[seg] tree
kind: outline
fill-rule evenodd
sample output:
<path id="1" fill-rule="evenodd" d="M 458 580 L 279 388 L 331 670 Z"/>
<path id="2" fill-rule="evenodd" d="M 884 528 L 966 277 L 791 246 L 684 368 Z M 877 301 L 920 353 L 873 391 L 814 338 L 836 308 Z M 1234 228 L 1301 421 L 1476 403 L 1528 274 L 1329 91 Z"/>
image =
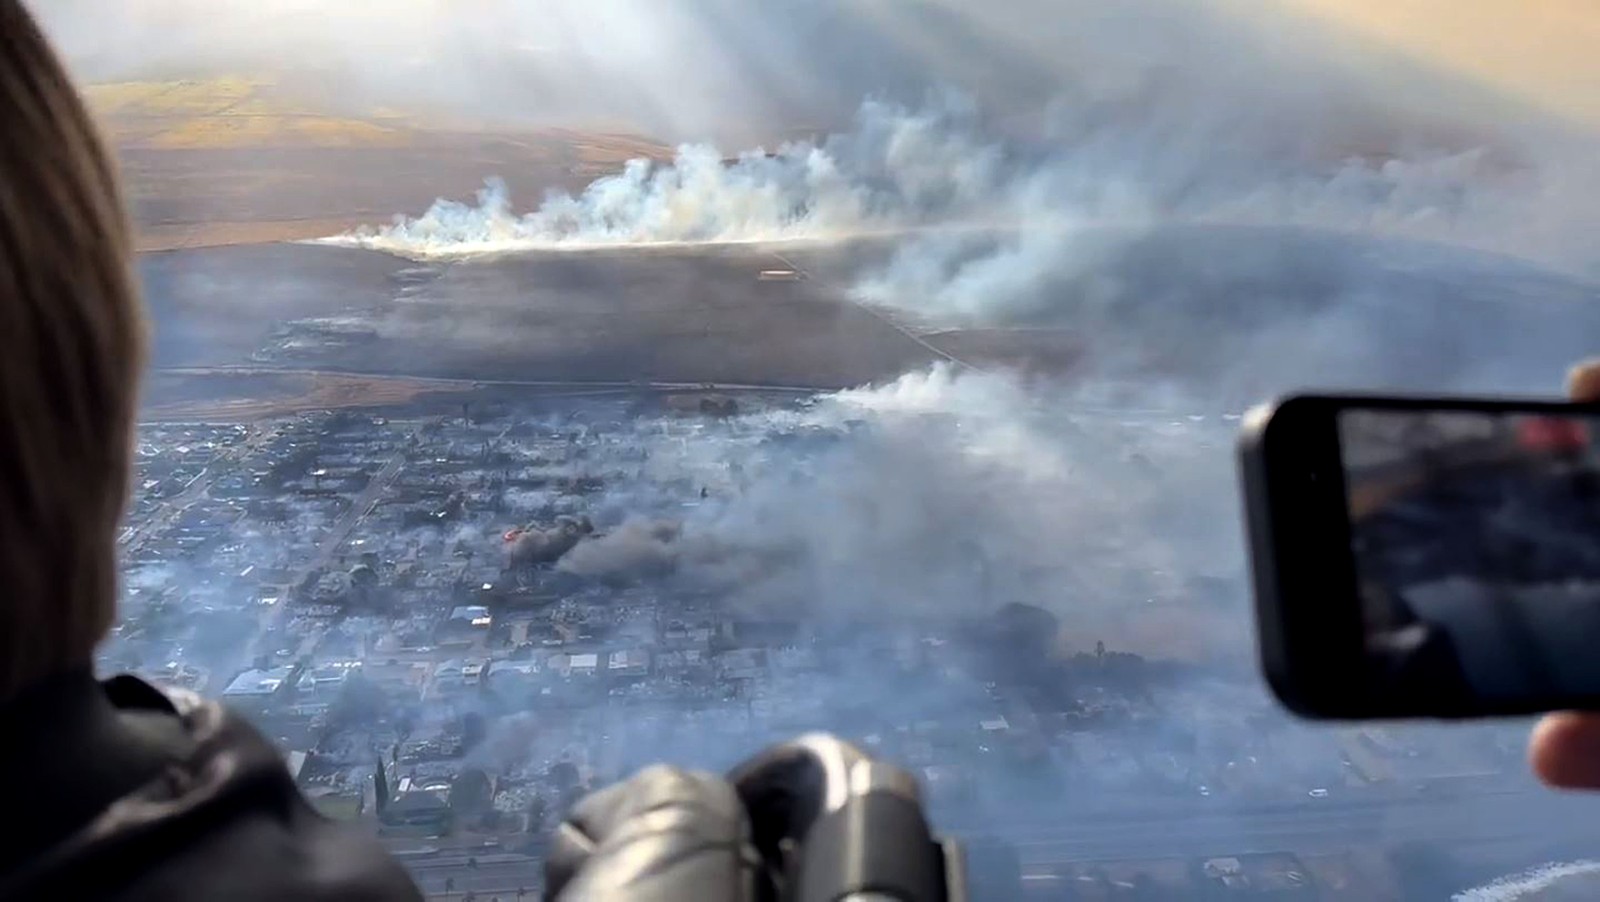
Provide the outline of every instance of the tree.
<path id="1" fill-rule="evenodd" d="M 462 732 L 462 745 L 464 751 L 470 751 L 483 742 L 487 734 L 487 721 L 483 714 L 476 711 L 469 711 L 463 715 L 461 724 Z"/>
<path id="2" fill-rule="evenodd" d="M 562 760 L 550 766 L 548 773 L 548 778 L 553 785 L 563 793 L 576 787 L 581 776 L 575 764 L 570 761 Z"/>
<path id="3" fill-rule="evenodd" d="M 1406 898 L 1436 898 L 1447 897 L 1464 886 L 1462 863 L 1441 846 L 1421 841 L 1410 841 L 1392 848 L 1387 856 L 1398 878 Z"/>
<path id="4" fill-rule="evenodd" d="M 1046 658 L 1052 654 L 1059 631 L 1059 620 L 1050 612 L 1036 606 L 1013 602 L 1000 608 L 993 616 L 989 628 L 993 641 L 1013 655 L 1022 655 L 1034 658 Z"/>
<path id="5" fill-rule="evenodd" d="M 375 722 L 385 707 L 386 698 L 380 686 L 357 671 L 346 677 L 344 684 L 330 711 L 330 720 L 337 725 L 361 724 Z"/>
<path id="6" fill-rule="evenodd" d="M 460 817 L 468 819 L 480 816 L 490 807 L 492 799 L 492 784 L 483 770 L 475 768 L 469 768 L 462 771 L 451 783 L 448 795 L 448 804 Z"/>
<path id="7" fill-rule="evenodd" d="M 541 831 L 547 813 L 548 805 L 543 796 L 533 795 L 530 799 L 527 807 L 528 829 L 529 833 L 537 833 Z"/>

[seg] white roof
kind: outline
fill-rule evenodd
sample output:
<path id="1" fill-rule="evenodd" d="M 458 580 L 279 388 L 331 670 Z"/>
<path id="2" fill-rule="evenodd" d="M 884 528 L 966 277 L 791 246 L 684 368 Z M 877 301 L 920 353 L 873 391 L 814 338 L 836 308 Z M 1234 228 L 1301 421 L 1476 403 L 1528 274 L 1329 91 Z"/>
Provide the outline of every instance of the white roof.
<path id="1" fill-rule="evenodd" d="M 486 606 L 476 605 L 456 606 L 451 612 L 450 619 L 455 620 L 475 620 L 488 617 L 490 612 Z"/>
<path id="2" fill-rule="evenodd" d="M 594 653 L 572 654 L 569 660 L 569 666 L 574 669 L 593 669 L 598 667 L 598 655 Z"/>
<path id="3" fill-rule="evenodd" d="M 261 670 L 247 670 L 236 677 L 223 691 L 223 695 L 235 697 L 269 695 L 277 691 L 288 678 L 293 668 L 287 666 Z"/>

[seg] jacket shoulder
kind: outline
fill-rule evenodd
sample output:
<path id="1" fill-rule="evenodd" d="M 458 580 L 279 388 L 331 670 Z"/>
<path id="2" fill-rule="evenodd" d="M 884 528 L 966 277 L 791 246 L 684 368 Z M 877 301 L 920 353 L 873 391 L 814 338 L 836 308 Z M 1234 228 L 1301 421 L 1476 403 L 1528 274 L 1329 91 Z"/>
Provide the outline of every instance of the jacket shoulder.
<path id="1" fill-rule="evenodd" d="M 175 899 L 282 900 L 412 900 L 422 898 L 407 875 L 372 837 L 321 816 L 301 795 L 277 751 L 255 730 L 221 706 L 185 693 L 168 695 L 140 681 L 107 687 L 124 712 L 148 717 L 164 710 L 181 724 L 182 748 L 164 773 L 113 804 L 77 834 L 0 888 L 0 900 L 41 898 L 100 899 L 135 902 Z"/>

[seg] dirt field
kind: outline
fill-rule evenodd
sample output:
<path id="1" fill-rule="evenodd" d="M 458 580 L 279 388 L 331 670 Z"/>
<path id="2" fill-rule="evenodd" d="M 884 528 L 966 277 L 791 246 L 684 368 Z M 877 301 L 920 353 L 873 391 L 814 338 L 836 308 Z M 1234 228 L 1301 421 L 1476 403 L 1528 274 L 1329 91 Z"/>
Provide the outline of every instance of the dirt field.
<path id="1" fill-rule="evenodd" d="M 141 255 L 139 263 L 146 299 L 156 323 L 153 365 L 158 367 L 226 365 L 248 362 L 281 322 L 303 317 L 332 315 L 341 311 L 367 309 L 387 303 L 396 289 L 391 275 L 406 266 L 405 262 L 383 254 L 295 245 L 269 244 L 210 248 Z"/>
<path id="2" fill-rule="evenodd" d="M 370 222 L 368 217 L 351 216 L 343 217 L 235 222 L 140 224 L 135 235 L 136 250 L 141 253 L 155 253 L 175 250 L 300 241 L 341 233 Z"/>
<path id="3" fill-rule="evenodd" d="M 470 392 L 470 386 L 446 385 L 401 377 L 369 377 L 334 374 L 188 374 L 159 372 L 148 384 L 141 419 L 149 422 L 198 420 L 215 421 L 244 421 L 289 415 L 303 411 L 347 407 L 378 408 L 413 404 L 425 397 L 432 399 Z"/>
<path id="4" fill-rule="evenodd" d="M 321 237 L 361 224 L 386 223 L 396 215 L 421 213 L 439 196 L 469 200 L 489 176 L 502 177 L 521 204 L 533 205 L 550 189 L 579 190 L 598 175 L 614 170 L 627 155 L 618 151 L 616 164 L 584 160 L 584 145 L 560 143 L 564 139 L 514 140 L 485 136 L 433 134 L 404 147 L 318 147 L 121 149 L 120 157 L 142 251 Z"/>
<path id="5" fill-rule="evenodd" d="M 256 365 L 474 379 L 706 382 L 834 388 L 887 378 L 937 359 L 934 354 L 887 323 L 812 282 L 758 282 L 758 272 L 774 265 L 770 256 L 746 249 L 687 252 L 640 251 L 529 255 L 425 268 L 379 253 L 300 245 L 202 248 L 147 256 L 142 260 L 148 297 L 157 319 L 157 367 Z"/>
<path id="6" fill-rule="evenodd" d="M 1074 331 L 1063 329 L 967 329 L 941 331 L 922 334 L 924 340 L 955 358 L 981 368 L 996 366 L 1015 369 L 1025 373 L 1059 374 L 1068 372 L 1083 360 L 1086 350 L 1083 338 Z"/>
<path id="7" fill-rule="evenodd" d="M 761 249 L 548 254 L 422 268 L 383 254 L 288 244 L 423 211 L 438 197 L 469 199 L 489 175 L 504 178 L 516 200 L 529 207 L 551 189 L 576 190 L 634 157 L 670 157 L 670 149 L 635 134 L 565 129 L 488 132 L 422 123 L 392 110 L 340 115 L 316 112 L 270 81 L 224 77 L 206 81 L 138 82 L 91 86 L 89 94 L 118 149 L 136 224 L 146 293 L 157 322 L 156 367 L 249 365 L 500 380 L 597 380 L 740 383 L 832 388 L 889 378 L 941 358 L 940 352 L 847 300 L 833 279 L 759 283 L 758 271 L 787 265 Z M 948 333 L 933 342 L 986 364 L 1009 362 L 1056 370 L 1065 359 L 1056 339 Z M 365 389 L 343 383 L 252 388 L 230 403 L 244 416 L 294 397 L 293 405 Z M 849 258 L 844 271 L 888 249 L 883 242 L 820 251 L 814 259 Z M 181 414 L 190 401 L 169 399 L 152 404 Z M 387 383 L 372 396 L 385 402 L 402 389 Z"/>
<path id="8" fill-rule="evenodd" d="M 128 82 L 87 86 L 87 94 L 117 150 L 137 228 L 139 249 L 148 251 L 313 238 L 423 210 L 437 197 L 469 198 L 488 175 L 504 178 L 516 196 L 531 204 L 552 188 L 575 190 L 635 157 L 668 158 L 672 150 L 643 136 L 618 132 L 549 128 L 490 132 L 425 122 L 392 110 L 333 116 L 268 80 L 233 77 L 204 80 Z"/>

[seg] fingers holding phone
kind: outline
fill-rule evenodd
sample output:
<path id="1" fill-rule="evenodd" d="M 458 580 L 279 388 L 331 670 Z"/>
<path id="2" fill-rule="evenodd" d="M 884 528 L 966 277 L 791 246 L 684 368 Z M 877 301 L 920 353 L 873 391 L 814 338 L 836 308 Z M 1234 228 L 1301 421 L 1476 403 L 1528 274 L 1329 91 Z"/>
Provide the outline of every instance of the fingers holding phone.
<path id="1" fill-rule="evenodd" d="M 1544 716 L 1535 728 L 1530 739 L 1529 758 L 1534 771 L 1540 779 L 1551 785 L 1565 788 L 1600 789 L 1600 714 L 1577 712 L 1561 712 Z M 1600 402 L 1600 361 L 1591 360 L 1573 368 L 1568 377 L 1569 396 L 1576 402 Z"/>
<path id="2" fill-rule="evenodd" d="M 1600 485 L 1600 411 L 1589 405 L 1514 399 L 1299 395 L 1251 413 L 1241 438 L 1240 456 L 1255 577 L 1259 646 L 1264 670 L 1275 692 L 1293 711 L 1322 718 L 1472 717 L 1600 706 L 1600 580 L 1600 509 L 1590 488 Z M 1576 372 L 1572 381 L 1583 399 L 1600 398 L 1600 369 Z"/>

